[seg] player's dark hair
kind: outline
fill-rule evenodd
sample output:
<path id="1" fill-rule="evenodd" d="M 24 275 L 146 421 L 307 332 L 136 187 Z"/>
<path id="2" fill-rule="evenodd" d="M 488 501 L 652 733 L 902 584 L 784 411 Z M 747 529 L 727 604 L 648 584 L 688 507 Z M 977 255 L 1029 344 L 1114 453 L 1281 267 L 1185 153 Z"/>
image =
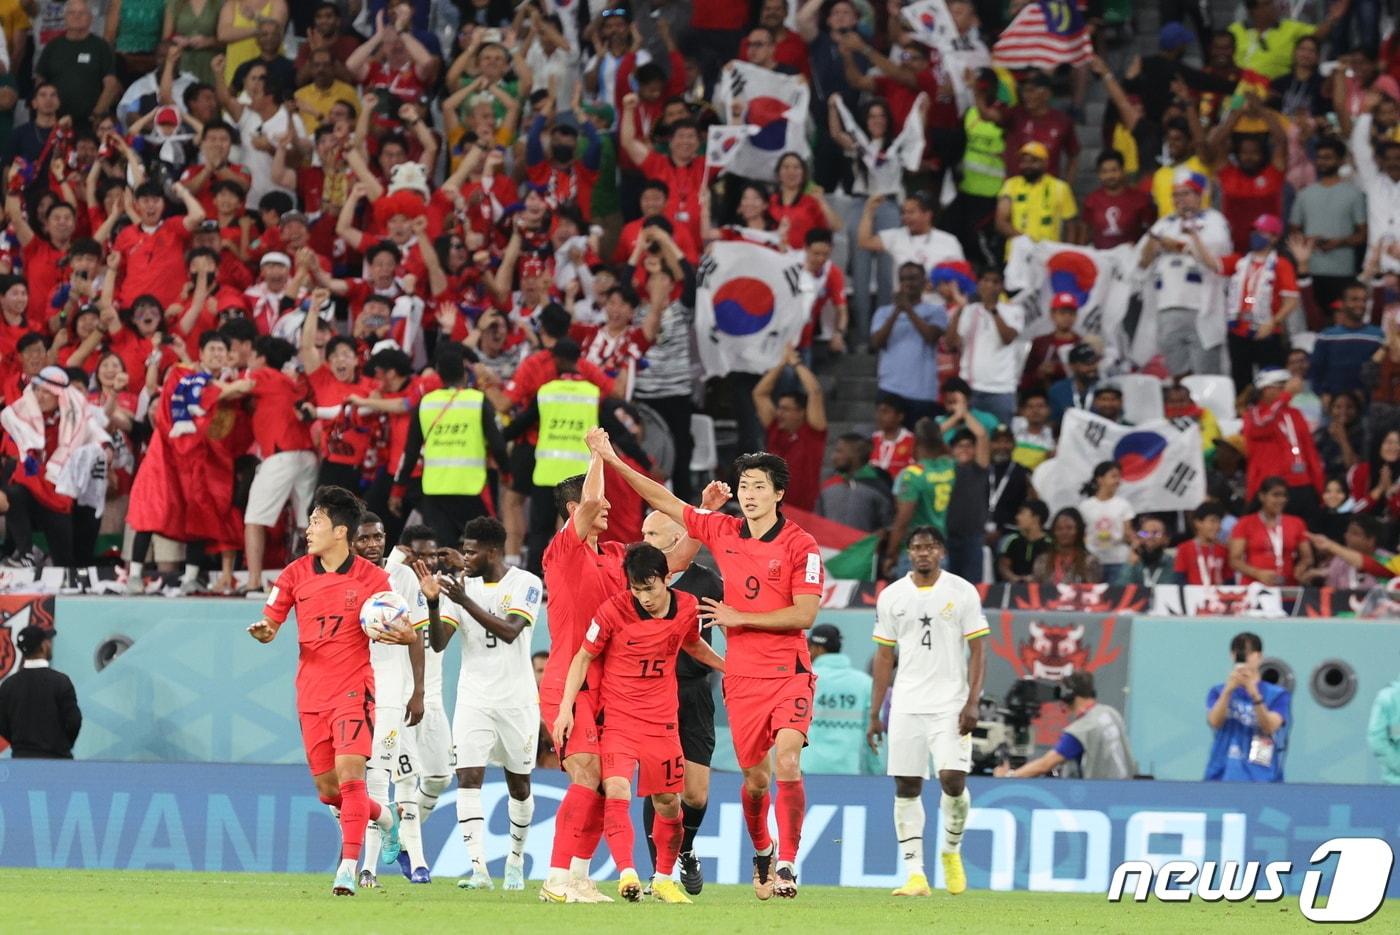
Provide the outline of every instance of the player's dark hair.
<path id="1" fill-rule="evenodd" d="M 936 420 L 926 416 L 921 418 L 915 423 L 914 430 L 916 449 L 924 451 L 928 457 L 938 457 L 947 453 L 947 444 Z"/>
<path id="2" fill-rule="evenodd" d="M 787 462 L 779 456 L 768 452 L 757 452 L 740 455 L 733 463 L 734 477 L 739 480 L 746 471 L 756 470 L 764 472 L 776 491 L 786 491 L 790 481 L 790 471 Z"/>
<path id="3" fill-rule="evenodd" d="M 312 502 L 312 510 L 322 510 L 329 519 L 333 528 L 343 526 L 347 528 L 347 541 L 361 524 L 365 509 L 364 503 L 356 496 L 345 488 L 333 485 L 324 485 L 317 489 Z"/>
<path id="4" fill-rule="evenodd" d="M 946 546 L 946 541 L 944 536 L 934 526 L 925 524 L 915 527 L 910 531 L 906 540 L 906 544 L 911 543 L 917 537 L 924 537 L 931 538 L 938 546 L 942 547 Z"/>
<path id="5" fill-rule="evenodd" d="M 253 343 L 253 352 L 264 358 L 268 367 L 275 370 L 280 370 L 296 355 L 296 350 L 290 342 L 270 335 L 264 335 L 257 338 Z"/>
<path id="6" fill-rule="evenodd" d="M 664 582 L 669 579 L 669 570 L 666 556 L 659 549 L 645 542 L 638 542 L 628 546 L 623 562 L 623 567 L 630 585 L 643 585 L 654 579 L 659 579 Z"/>
<path id="7" fill-rule="evenodd" d="M 399 541 L 399 545 L 408 545 L 417 541 L 428 541 L 437 542 L 437 533 L 430 527 L 422 523 L 406 525 L 401 533 Z"/>
<path id="8" fill-rule="evenodd" d="M 222 332 L 215 330 L 207 330 L 200 335 L 199 340 L 199 348 L 201 351 L 208 345 L 212 343 L 218 343 L 222 344 L 227 348 L 230 340 Z"/>
<path id="9" fill-rule="evenodd" d="M 466 373 L 464 352 L 465 348 L 459 343 L 449 341 L 439 343 L 435 355 L 434 365 L 445 387 L 455 387 L 465 379 Z"/>
<path id="10" fill-rule="evenodd" d="M 473 540 L 480 544 L 489 548 L 503 549 L 506 541 L 506 531 L 504 525 L 494 517 L 486 516 L 479 516 L 469 521 L 463 528 L 462 541 Z"/>
<path id="11" fill-rule="evenodd" d="M 576 504 L 582 502 L 582 491 L 585 475 L 579 474 L 565 479 L 555 485 L 554 494 L 555 505 L 560 519 L 568 520 L 567 504 L 571 502 Z"/>
<path id="12" fill-rule="evenodd" d="M 361 513 L 357 527 L 358 528 L 370 525 L 383 525 L 383 519 L 377 514 L 368 510 L 366 510 Z"/>
<path id="13" fill-rule="evenodd" d="M 1247 654 L 1256 651 L 1263 652 L 1262 639 L 1256 633 L 1244 631 L 1235 635 L 1230 642 L 1230 650 L 1233 655 Z"/>
<path id="14" fill-rule="evenodd" d="M 571 370 L 576 369 L 581 355 L 581 349 L 578 343 L 568 338 L 561 338 L 550 350 L 557 367 L 567 367 Z"/>
<path id="15" fill-rule="evenodd" d="M 556 303 L 550 303 L 539 313 L 539 325 L 542 333 L 556 340 L 566 337 L 572 324 L 572 318 L 569 312 Z"/>

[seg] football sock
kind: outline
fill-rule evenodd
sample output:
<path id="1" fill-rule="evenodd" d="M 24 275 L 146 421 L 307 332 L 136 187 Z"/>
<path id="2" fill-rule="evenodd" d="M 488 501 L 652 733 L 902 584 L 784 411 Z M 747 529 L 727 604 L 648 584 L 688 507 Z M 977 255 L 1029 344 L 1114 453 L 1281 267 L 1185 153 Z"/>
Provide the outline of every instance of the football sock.
<path id="1" fill-rule="evenodd" d="M 420 821 L 425 821 L 435 808 L 438 802 L 440 795 L 450 784 L 451 776 L 428 776 L 421 777 L 419 782 L 418 799 Z"/>
<path id="2" fill-rule="evenodd" d="M 906 798 L 897 796 L 894 800 L 894 824 L 901 854 L 903 865 L 907 875 L 924 874 L 923 853 L 923 834 L 925 823 L 925 813 L 922 799 L 918 796 Z"/>
<path id="3" fill-rule="evenodd" d="M 388 806 L 388 795 L 390 775 L 387 770 L 371 767 L 366 770 L 365 786 L 371 802 L 380 805 L 381 811 Z M 366 829 L 364 841 L 366 852 L 369 856 L 366 866 L 371 869 L 377 864 L 383 830 L 378 822 L 371 821 Z"/>
<path id="4" fill-rule="evenodd" d="M 485 824 L 481 801 L 481 790 L 477 788 L 460 787 L 456 799 L 456 810 L 459 829 L 474 866 L 485 866 Z"/>
<path id="5" fill-rule="evenodd" d="M 779 833 L 779 864 L 795 862 L 799 848 L 806 803 L 803 781 L 799 779 L 790 781 L 777 780 L 777 818 Z"/>
<path id="6" fill-rule="evenodd" d="M 619 873 L 624 870 L 633 868 L 634 834 L 630 819 L 630 799 L 606 799 L 604 803 L 604 829 L 612 856 Z"/>
<path id="7" fill-rule="evenodd" d="M 341 799 L 340 823 L 342 835 L 342 845 L 341 856 L 342 860 L 358 860 L 370 817 L 372 803 L 366 791 L 366 783 L 362 780 L 353 780 L 340 783 Z"/>
<path id="8" fill-rule="evenodd" d="M 581 813 L 581 819 L 576 826 L 575 843 L 571 868 L 574 876 L 578 878 L 588 877 L 591 861 L 597 850 L 605 829 L 605 799 L 601 793 L 593 789 L 585 789 L 585 807 Z"/>
<path id="9" fill-rule="evenodd" d="M 943 793 L 940 800 L 940 811 L 943 821 L 944 836 L 939 853 L 956 853 L 960 851 L 966 820 L 970 809 L 970 791 L 965 787 L 961 794 L 956 797 Z"/>
<path id="10" fill-rule="evenodd" d="M 510 823 L 510 831 L 511 847 L 509 860 L 514 863 L 523 863 L 523 857 L 526 841 L 533 816 L 535 804 L 533 794 L 522 800 L 508 798 L 508 815 Z"/>
<path id="11" fill-rule="evenodd" d="M 684 853 L 693 850 L 695 838 L 703 822 L 707 809 L 707 802 L 696 806 L 682 801 L 682 816 L 684 833 L 680 850 Z"/>
<path id="12" fill-rule="evenodd" d="M 679 814 L 669 819 L 659 814 L 655 817 L 654 829 L 652 835 L 656 852 L 655 873 L 658 878 L 669 878 L 673 871 L 684 833 L 682 818 Z"/>
<path id="13" fill-rule="evenodd" d="M 767 790 L 755 797 L 745 788 L 741 787 L 741 802 L 745 821 L 754 849 L 759 852 L 768 851 L 773 844 L 768 826 L 768 817 L 770 798 Z"/>
<path id="14" fill-rule="evenodd" d="M 643 800 L 643 828 L 653 869 L 657 868 L 657 846 L 655 842 L 655 828 L 656 812 L 651 796 L 645 796 Z"/>
<path id="15" fill-rule="evenodd" d="M 408 853 L 411 867 L 415 869 L 428 866 L 423 848 L 419 808 L 417 798 L 418 785 L 416 779 L 411 776 L 394 782 L 395 805 L 399 810 L 401 819 L 400 840 L 404 850 Z"/>
<path id="16" fill-rule="evenodd" d="M 576 828 L 581 819 L 590 797 L 596 795 L 595 791 L 576 784 L 569 784 L 556 812 L 550 866 L 550 882 L 559 882 L 568 878 L 575 847 Z M 554 879 L 557 871 L 560 879 Z"/>

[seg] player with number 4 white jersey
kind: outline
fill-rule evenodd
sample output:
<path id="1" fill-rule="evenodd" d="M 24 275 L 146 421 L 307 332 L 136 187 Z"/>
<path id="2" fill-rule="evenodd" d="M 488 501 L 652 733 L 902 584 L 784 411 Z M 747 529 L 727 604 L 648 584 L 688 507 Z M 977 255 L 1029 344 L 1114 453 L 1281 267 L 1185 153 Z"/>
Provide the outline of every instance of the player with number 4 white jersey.
<path id="1" fill-rule="evenodd" d="M 911 572 L 882 591 L 878 598 L 873 638 L 878 645 L 874 662 L 869 743 L 875 749 L 884 730 L 879 715 L 894 670 L 888 729 L 888 774 L 895 777 L 895 826 L 908 879 L 894 896 L 928 896 L 930 890 L 923 866 L 922 843 L 924 816 L 921 793 L 933 759 L 942 793 L 940 808 L 945 832 L 939 850 L 948 892 L 955 895 L 966 890 L 966 879 L 960 856 L 961 841 L 971 801 L 965 782 L 972 760 L 972 732 L 976 725 L 985 663 L 984 637 L 989 631 L 977 589 L 970 582 L 939 567 L 946 547 L 942 535 L 929 525 L 911 531 L 907 545 Z"/>

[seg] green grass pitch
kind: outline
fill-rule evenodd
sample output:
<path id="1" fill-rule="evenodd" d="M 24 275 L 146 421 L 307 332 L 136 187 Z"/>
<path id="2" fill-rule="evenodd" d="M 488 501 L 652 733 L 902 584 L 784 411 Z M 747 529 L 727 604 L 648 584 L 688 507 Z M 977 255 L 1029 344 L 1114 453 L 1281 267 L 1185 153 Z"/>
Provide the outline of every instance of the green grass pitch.
<path id="1" fill-rule="evenodd" d="M 1296 895 L 1271 904 L 1205 904 L 1197 899 L 1185 904 L 1114 905 L 1101 896 L 974 891 L 953 898 L 941 892 L 921 900 L 897 900 L 878 890 L 812 886 L 803 888 L 796 901 L 759 903 L 747 886 L 708 886 L 693 906 L 672 906 L 655 903 L 600 905 L 548 905 L 537 902 L 538 882 L 528 882 L 526 893 L 465 892 L 446 879 L 412 887 L 395 874 L 383 888 L 343 899 L 330 896 L 330 875 L 39 870 L 0 870 L 0 904 L 13 931 L 32 933 L 145 932 L 156 933 L 335 933 L 339 935 L 413 935 L 448 931 L 488 933 L 538 932 L 666 935 L 789 932 L 864 935 L 929 931 L 931 926 L 948 933 L 1074 932 L 1081 933 L 1275 933 L 1313 928 L 1299 913 Z M 1393 931 L 1400 906 L 1393 900 L 1366 924 L 1367 929 Z"/>

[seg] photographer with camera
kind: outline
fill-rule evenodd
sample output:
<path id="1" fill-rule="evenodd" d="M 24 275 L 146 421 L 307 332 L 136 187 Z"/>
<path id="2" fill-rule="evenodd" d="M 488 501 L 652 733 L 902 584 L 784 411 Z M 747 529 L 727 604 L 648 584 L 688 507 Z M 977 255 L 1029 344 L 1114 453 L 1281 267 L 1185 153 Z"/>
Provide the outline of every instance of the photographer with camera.
<path id="1" fill-rule="evenodd" d="M 1278 782 L 1283 780 L 1282 754 L 1286 748 L 1291 702 L 1291 693 L 1281 686 L 1261 680 L 1259 668 L 1262 657 L 1262 639 L 1252 632 L 1240 632 L 1229 643 L 1234 665 L 1225 682 L 1212 688 L 1207 697 L 1207 722 L 1215 733 L 1204 779 L 1223 781 Z"/>
<path id="2" fill-rule="evenodd" d="M 1068 763 L 1073 765 L 1066 770 L 1083 779 L 1132 779 L 1136 769 L 1123 719 L 1118 710 L 1097 701 L 1092 672 L 1076 671 L 1065 677 L 1059 688 L 1059 698 L 1069 709 L 1072 719 L 1053 748 L 1039 757 L 1013 769 L 1005 762 L 993 771 L 997 777 L 1026 778 L 1045 775 Z"/>

